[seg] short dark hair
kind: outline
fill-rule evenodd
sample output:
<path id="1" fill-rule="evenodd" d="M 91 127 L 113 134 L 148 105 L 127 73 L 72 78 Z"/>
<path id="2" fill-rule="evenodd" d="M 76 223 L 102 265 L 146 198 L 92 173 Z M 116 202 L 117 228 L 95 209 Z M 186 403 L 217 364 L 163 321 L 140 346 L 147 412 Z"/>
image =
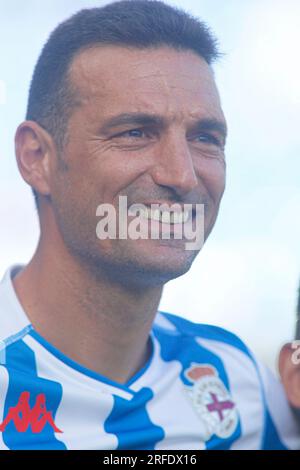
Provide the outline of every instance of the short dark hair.
<path id="1" fill-rule="evenodd" d="M 87 9 L 83 9 L 59 25 L 52 33 L 43 48 L 34 71 L 30 87 L 26 119 L 35 121 L 51 134 L 58 149 L 62 151 L 67 133 L 68 120 L 76 103 L 76 93 L 68 76 L 70 66 L 75 56 L 82 50 L 98 44 L 133 47 L 142 49 L 163 46 L 169 46 L 178 50 L 191 50 L 204 59 L 209 65 L 219 57 L 217 42 L 206 24 L 182 10 L 156 0 L 121 0 L 102 7 Z M 37 202 L 37 195 L 34 190 L 35 197 Z"/>
<path id="2" fill-rule="evenodd" d="M 299 340 L 300 340 L 300 284 L 298 290 L 297 308 L 296 313 L 297 317 L 296 324 L 296 339 Z"/>

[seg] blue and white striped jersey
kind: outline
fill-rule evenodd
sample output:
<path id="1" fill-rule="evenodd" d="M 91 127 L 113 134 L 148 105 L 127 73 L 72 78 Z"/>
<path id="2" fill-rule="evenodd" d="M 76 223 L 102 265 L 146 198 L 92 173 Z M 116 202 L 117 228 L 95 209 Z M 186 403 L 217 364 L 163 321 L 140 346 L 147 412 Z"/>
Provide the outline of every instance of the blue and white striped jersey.
<path id="1" fill-rule="evenodd" d="M 122 385 L 83 367 L 62 354 L 38 334 L 30 323 L 17 298 L 10 278 L 17 266 L 8 270 L 0 285 L 0 449 L 147 449 L 271 449 L 300 448 L 300 437 L 280 384 L 267 372 L 259 366 L 245 345 L 234 335 L 220 328 L 195 323 L 167 313 L 158 312 L 151 331 L 152 353 L 148 362 L 127 384 Z"/>

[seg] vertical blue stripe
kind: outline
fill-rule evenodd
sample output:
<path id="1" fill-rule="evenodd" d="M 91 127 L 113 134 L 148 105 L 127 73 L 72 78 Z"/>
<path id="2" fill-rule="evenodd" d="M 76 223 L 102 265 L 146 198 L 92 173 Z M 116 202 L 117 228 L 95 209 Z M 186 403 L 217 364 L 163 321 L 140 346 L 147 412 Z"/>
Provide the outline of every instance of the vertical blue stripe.
<path id="1" fill-rule="evenodd" d="M 267 408 L 266 410 L 265 419 L 265 431 L 262 446 L 262 450 L 288 450 L 288 449 L 282 442 L 275 427 L 269 412 Z"/>
<path id="2" fill-rule="evenodd" d="M 4 410 L 4 418 L 6 417 L 10 407 L 16 407 L 22 392 L 26 391 L 30 393 L 30 409 L 34 406 L 38 395 L 42 393 L 46 398 L 46 404 L 47 410 L 52 412 L 52 416 L 54 420 L 56 412 L 62 397 L 62 388 L 59 383 L 38 377 L 36 367 L 34 352 L 21 340 L 20 340 L 6 347 L 6 366 L 9 376 L 9 383 Z M 33 433 L 30 426 L 26 432 L 18 432 L 15 426 L 14 422 L 10 421 L 3 433 L 3 440 L 7 447 L 12 450 L 61 450 L 66 449 L 64 444 L 56 439 L 52 428 L 48 422 L 40 433 Z"/>
<path id="3" fill-rule="evenodd" d="M 153 398 L 153 393 L 151 389 L 147 388 L 142 388 L 130 401 L 114 395 L 114 406 L 111 413 L 104 423 L 104 428 L 107 433 L 115 434 L 118 440 L 118 450 L 154 450 L 155 444 L 164 438 L 164 432 L 162 428 L 152 423 L 149 418 L 146 408 L 147 403 Z"/>
<path id="4" fill-rule="evenodd" d="M 32 328 L 32 327 L 31 323 L 17 333 L 10 336 L 2 341 L 0 341 L 0 364 L 5 365 L 6 361 L 6 348 L 10 345 L 14 343 L 23 338 L 26 334 L 30 332 Z"/>

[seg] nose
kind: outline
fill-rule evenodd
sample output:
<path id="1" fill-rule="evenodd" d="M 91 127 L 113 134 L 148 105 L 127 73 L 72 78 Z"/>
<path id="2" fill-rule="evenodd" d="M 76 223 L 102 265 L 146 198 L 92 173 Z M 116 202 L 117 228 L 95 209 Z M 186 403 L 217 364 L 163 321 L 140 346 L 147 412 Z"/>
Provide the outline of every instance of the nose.
<path id="1" fill-rule="evenodd" d="M 185 135 L 180 135 L 174 132 L 173 135 L 169 135 L 164 137 L 157 148 L 157 152 L 155 156 L 155 161 L 151 171 L 151 175 L 155 183 L 159 185 L 168 187 L 173 189 L 179 196 L 183 196 L 193 190 L 198 184 L 198 180 L 195 171 L 192 157 L 187 140 Z"/>

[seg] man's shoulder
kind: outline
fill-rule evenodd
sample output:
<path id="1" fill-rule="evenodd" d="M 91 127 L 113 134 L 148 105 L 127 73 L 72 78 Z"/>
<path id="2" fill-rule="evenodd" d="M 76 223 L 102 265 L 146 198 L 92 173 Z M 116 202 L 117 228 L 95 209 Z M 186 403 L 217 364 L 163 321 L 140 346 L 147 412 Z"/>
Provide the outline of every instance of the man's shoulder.
<path id="1" fill-rule="evenodd" d="M 260 449 L 283 449 L 288 448 L 299 449 L 299 437 L 296 424 L 288 405 L 283 388 L 278 379 L 266 369 L 241 339 L 233 333 L 217 326 L 197 323 L 180 316 L 160 311 L 156 318 L 154 331 L 160 344 L 160 355 L 164 361 L 174 361 L 180 372 L 181 378 L 187 386 L 191 386 L 191 379 L 193 383 L 193 395 L 196 404 L 207 398 L 207 392 L 234 402 L 243 421 L 244 431 L 245 436 L 254 435 L 260 430 Z M 232 448 L 246 448 L 243 440 L 233 444 Z"/>
<path id="2" fill-rule="evenodd" d="M 253 361 L 254 361 L 253 355 L 245 343 L 235 334 L 221 327 L 213 325 L 201 323 L 197 323 L 184 317 L 163 311 L 159 311 L 154 322 L 154 327 L 162 332 L 166 336 L 173 336 L 175 335 L 182 338 L 190 338 L 191 341 L 196 341 L 200 344 L 207 345 L 211 344 L 211 347 L 222 348 L 222 346 L 232 348 L 243 355 L 245 355 Z"/>

